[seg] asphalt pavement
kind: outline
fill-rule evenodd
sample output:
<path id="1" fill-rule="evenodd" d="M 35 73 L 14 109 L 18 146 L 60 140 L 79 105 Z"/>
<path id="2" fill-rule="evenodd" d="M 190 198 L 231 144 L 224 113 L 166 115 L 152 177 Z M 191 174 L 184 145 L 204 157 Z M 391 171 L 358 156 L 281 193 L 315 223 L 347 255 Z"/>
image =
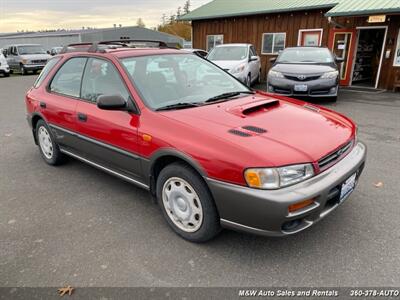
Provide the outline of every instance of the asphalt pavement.
<path id="1" fill-rule="evenodd" d="M 73 159 L 63 166 L 53 167 L 46 165 L 33 141 L 25 116 L 24 94 L 34 81 L 36 76 L 15 76 L 8 78 L 0 78 L 0 286 L 12 287 L 19 286 L 39 287 L 71 285 L 75 287 L 86 286 L 106 287 L 155 286 L 171 287 L 206 286 L 220 287 L 227 286 L 243 287 L 248 286 L 400 286 L 400 183 L 400 95 L 391 93 L 373 94 L 342 91 L 337 103 L 323 104 L 352 118 L 359 124 L 359 138 L 367 144 L 369 153 L 366 167 L 356 190 L 343 205 L 328 217 L 311 228 L 297 235 L 284 238 L 267 238 L 225 230 L 215 239 L 205 244 L 192 244 L 181 239 L 169 229 L 159 209 L 151 200 L 147 192 Z"/>

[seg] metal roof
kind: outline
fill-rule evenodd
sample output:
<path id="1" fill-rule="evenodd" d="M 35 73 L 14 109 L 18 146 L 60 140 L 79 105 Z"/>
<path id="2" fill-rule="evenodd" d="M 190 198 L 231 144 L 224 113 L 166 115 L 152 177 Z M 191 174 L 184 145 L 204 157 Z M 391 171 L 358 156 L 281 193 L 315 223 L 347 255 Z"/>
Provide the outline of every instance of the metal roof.
<path id="1" fill-rule="evenodd" d="M 181 17 L 180 20 L 197 20 L 239 16 L 274 13 L 298 11 L 316 9 L 330 9 L 325 16 L 367 15 L 369 14 L 400 13 L 400 0 L 249 0 L 245 1 L 241 0 L 214 0 Z"/>
<path id="2" fill-rule="evenodd" d="M 247 1 L 239 0 L 215 0 L 204 5 L 181 17 L 180 20 L 194 20 L 218 18 L 227 17 L 260 14 L 285 12 L 314 9 L 332 8 L 341 0 L 245 0 Z"/>
<path id="3" fill-rule="evenodd" d="M 362 15 L 381 14 L 396 13 L 400 13 L 400 0 L 346 0 L 348 1 L 342 0 L 339 4 L 326 13 L 326 16 L 339 16 Z"/>

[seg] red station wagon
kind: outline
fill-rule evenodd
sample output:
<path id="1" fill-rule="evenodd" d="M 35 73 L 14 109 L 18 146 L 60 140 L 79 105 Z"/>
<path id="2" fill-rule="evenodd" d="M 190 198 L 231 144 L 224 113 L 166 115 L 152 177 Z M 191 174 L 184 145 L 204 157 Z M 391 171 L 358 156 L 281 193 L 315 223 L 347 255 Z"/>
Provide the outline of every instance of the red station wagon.
<path id="1" fill-rule="evenodd" d="M 70 156 L 148 190 L 158 202 L 168 224 L 181 237 L 194 242 L 202 242 L 211 239 L 224 227 L 269 236 L 283 236 L 300 232 L 317 222 L 338 207 L 354 190 L 366 160 L 366 146 L 357 140 L 356 126 L 349 118 L 325 108 L 304 102 L 251 89 L 209 61 L 184 51 L 169 48 L 161 42 L 145 41 L 147 46 L 140 48 L 134 46 L 137 41 L 115 41 L 67 46 L 61 54 L 51 59 L 26 96 L 27 116 L 36 143 L 44 160 L 51 165 L 57 165 L 64 161 L 65 156 Z"/>

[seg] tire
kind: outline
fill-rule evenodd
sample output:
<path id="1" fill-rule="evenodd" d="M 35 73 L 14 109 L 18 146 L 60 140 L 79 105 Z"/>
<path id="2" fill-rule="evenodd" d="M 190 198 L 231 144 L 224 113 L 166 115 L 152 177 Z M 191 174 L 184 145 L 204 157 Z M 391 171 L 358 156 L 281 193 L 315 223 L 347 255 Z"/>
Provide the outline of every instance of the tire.
<path id="1" fill-rule="evenodd" d="M 249 73 L 246 80 L 246 85 L 249 87 L 251 87 L 251 74 Z"/>
<path id="2" fill-rule="evenodd" d="M 260 68 L 259 73 L 257 79 L 257 83 L 260 84 L 261 84 L 261 70 Z"/>
<path id="3" fill-rule="evenodd" d="M 330 102 L 334 103 L 337 102 L 337 98 L 339 97 L 335 96 L 332 96 L 334 97 L 329 97 L 329 102 Z"/>
<path id="4" fill-rule="evenodd" d="M 21 75 L 24 75 L 22 76 L 27 75 L 27 71 L 23 65 L 20 65 L 20 71 Z"/>
<path id="5" fill-rule="evenodd" d="M 4 73 L 4 77 L 10 77 L 10 73 Z"/>
<path id="6" fill-rule="evenodd" d="M 51 132 L 47 124 L 43 120 L 39 120 L 37 124 L 35 129 L 36 139 L 38 143 L 39 150 L 43 159 L 44 159 L 47 164 L 55 166 L 60 164 L 65 161 L 65 156 L 61 152 L 58 146 L 55 142 Z"/>
<path id="7" fill-rule="evenodd" d="M 198 243 L 207 241 L 215 237 L 221 230 L 220 222 L 218 212 L 209 190 L 201 176 L 190 167 L 183 163 L 173 163 L 165 167 L 160 173 L 157 179 L 156 192 L 158 203 L 168 224 L 176 234 L 189 241 Z"/>

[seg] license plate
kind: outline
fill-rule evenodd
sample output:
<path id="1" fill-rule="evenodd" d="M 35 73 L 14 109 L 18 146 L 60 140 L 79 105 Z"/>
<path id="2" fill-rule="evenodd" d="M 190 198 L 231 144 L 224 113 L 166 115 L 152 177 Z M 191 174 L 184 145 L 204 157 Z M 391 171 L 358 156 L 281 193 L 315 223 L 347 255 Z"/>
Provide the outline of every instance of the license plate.
<path id="1" fill-rule="evenodd" d="M 340 197 L 340 201 L 342 201 L 354 190 L 356 182 L 356 176 L 357 174 L 355 173 L 342 184 Z"/>
<path id="2" fill-rule="evenodd" d="M 304 84 L 300 84 L 302 85 L 295 85 L 294 88 L 295 91 L 304 92 L 308 90 L 308 86 Z"/>

